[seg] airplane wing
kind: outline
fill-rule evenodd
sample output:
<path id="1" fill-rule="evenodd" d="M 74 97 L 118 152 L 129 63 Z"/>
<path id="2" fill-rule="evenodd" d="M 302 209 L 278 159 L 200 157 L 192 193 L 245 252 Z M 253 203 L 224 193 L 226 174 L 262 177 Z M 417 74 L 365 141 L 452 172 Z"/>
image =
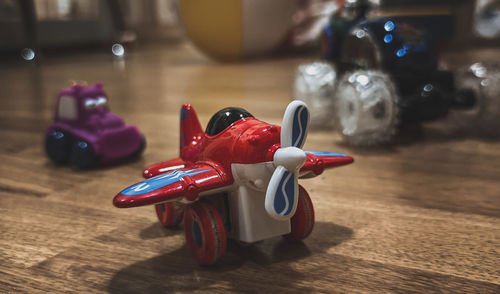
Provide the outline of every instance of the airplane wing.
<path id="1" fill-rule="evenodd" d="M 116 207 L 122 208 L 148 205 L 177 200 L 184 198 L 190 201 L 195 201 L 200 193 L 216 189 L 220 189 L 231 184 L 233 180 L 225 176 L 223 171 L 219 171 L 212 166 L 205 163 L 197 163 L 191 165 L 160 174 L 133 185 L 125 189 L 115 196 L 113 203 Z"/>
<path id="2" fill-rule="evenodd" d="M 306 162 L 300 170 L 300 178 L 307 178 L 314 177 L 321 174 L 326 168 L 330 168 L 344 165 L 349 164 L 353 162 L 353 158 L 349 156 L 339 153 L 326 152 L 314 151 L 306 151 Z"/>

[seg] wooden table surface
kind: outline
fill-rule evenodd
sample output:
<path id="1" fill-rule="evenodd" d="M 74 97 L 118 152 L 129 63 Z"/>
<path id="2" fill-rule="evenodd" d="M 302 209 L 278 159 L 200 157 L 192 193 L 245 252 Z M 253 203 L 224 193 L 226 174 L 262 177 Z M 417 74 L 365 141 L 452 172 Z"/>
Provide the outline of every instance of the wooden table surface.
<path id="1" fill-rule="evenodd" d="M 275 238 L 252 244 L 229 242 L 226 256 L 215 266 L 201 268 L 191 256 L 185 244 L 182 228 L 171 230 L 160 227 L 152 207 L 117 209 L 111 203 L 113 196 L 123 188 L 140 180 L 142 169 L 148 165 L 178 156 L 179 107 L 186 102 L 192 102 L 204 126 L 215 111 L 228 106 L 241 106 L 263 121 L 279 124 L 291 96 L 294 69 L 303 59 L 298 57 L 255 61 L 242 64 L 220 64 L 205 58 L 188 45 L 182 44 L 173 47 L 138 47 L 123 61 L 114 60 L 106 53 L 79 54 L 48 58 L 39 67 L 32 64 L 1 65 L 0 73 L 0 292 L 140 292 L 249 292 L 268 293 L 291 292 L 382 292 L 445 292 L 500 293 L 500 140 L 454 133 L 447 127 L 429 125 L 403 133 L 394 144 L 383 148 L 357 149 L 342 144 L 340 137 L 333 131 L 310 132 L 305 149 L 347 153 L 355 158 L 354 164 L 325 172 L 317 178 L 301 181 L 312 197 L 316 212 L 316 226 L 311 236 L 302 243 L 291 244 Z M 51 121 L 56 93 L 69 85 L 69 80 L 102 81 L 109 97 L 112 110 L 140 129 L 147 137 L 148 145 L 141 159 L 121 165 L 90 171 L 80 171 L 67 167 L 56 167 L 48 161 L 43 150 L 44 130 Z M 459 62 L 470 61 L 459 55 L 449 59 Z M 489 56 L 498 59 L 499 54 L 494 52 Z"/>

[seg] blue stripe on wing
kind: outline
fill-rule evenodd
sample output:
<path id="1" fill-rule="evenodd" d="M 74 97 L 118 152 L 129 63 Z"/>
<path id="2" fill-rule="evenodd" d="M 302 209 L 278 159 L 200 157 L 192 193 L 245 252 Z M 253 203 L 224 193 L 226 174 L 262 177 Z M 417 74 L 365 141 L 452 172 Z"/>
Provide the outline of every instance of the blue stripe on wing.
<path id="1" fill-rule="evenodd" d="M 192 176 L 206 172 L 212 170 L 205 168 L 194 168 L 196 169 L 184 170 L 177 170 L 169 173 L 161 174 L 152 178 L 146 180 L 131 186 L 122 191 L 120 194 L 130 196 L 146 194 L 147 193 L 174 183 L 178 181 L 182 178 L 186 176 Z"/>
<path id="2" fill-rule="evenodd" d="M 309 154 L 316 156 L 327 156 L 334 157 L 332 156 L 343 157 L 347 157 L 347 155 L 339 153 L 328 152 L 318 151 L 307 151 L 304 153 Z"/>
<path id="3" fill-rule="evenodd" d="M 289 172 L 290 171 L 285 171 L 280 182 L 278 186 L 279 187 L 276 193 L 274 200 L 274 209 L 277 214 L 282 215 L 289 215 L 293 208 L 295 191 L 294 192 L 295 187 L 294 182 L 294 174 Z"/>
<path id="4" fill-rule="evenodd" d="M 301 148 L 304 142 L 306 134 L 309 114 L 307 108 L 304 106 L 299 106 L 295 111 L 293 120 L 292 135 L 292 140 L 291 145 L 295 147 Z"/>

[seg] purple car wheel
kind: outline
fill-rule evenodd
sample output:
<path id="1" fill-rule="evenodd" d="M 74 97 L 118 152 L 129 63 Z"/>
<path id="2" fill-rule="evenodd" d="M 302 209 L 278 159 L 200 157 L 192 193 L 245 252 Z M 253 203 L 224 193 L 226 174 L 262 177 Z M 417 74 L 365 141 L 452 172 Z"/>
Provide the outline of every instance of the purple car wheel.
<path id="1" fill-rule="evenodd" d="M 142 154 L 145 149 L 146 145 L 146 140 L 144 136 L 142 134 L 141 136 L 141 140 L 139 148 L 133 153 L 132 157 L 138 157 Z"/>
<path id="2" fill-rule="evenodd" d="M 56 164 L 63 164 L 68 162 L 70 153 L 71 142 L 71 138 L 63 132 L 54 130 L 47 135 L 45 144 L 46 152 L 49 158 Z"/>
<path id="3" fill-rule="evenodd" d="M 71 158 L 72 163 L 76 165 L 77 167 L 82 169 L 94 167 L 97 163 L 97 157 L 95 153 L 91 144 L 84 141 L 76 141 L 73 147 Z"/>

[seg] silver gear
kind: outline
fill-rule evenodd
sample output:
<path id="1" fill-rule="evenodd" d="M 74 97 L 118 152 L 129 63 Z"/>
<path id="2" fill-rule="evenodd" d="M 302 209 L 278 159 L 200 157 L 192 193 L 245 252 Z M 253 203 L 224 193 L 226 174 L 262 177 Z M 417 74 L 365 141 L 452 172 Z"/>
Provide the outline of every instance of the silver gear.
<path id="1" fill-rule="evenodd" d="M 299 65 L 295 73 L 294 90 L 294 99 L 302 101 L 306 103 L 311 115 L 311 128 L 320 128 L 331 127 L 333 124 L 332 115 L 331 115 L 333 108 L 333 97 L 337 82 L 337 72 L 334 66 L 326 62 L 313 62 Z"/>
<path id="2" fill-rule="evenodd" d="M 499 128 L 500 118 L 500 67 L 497 65 L 486 65 L 482 63 L 476 63 L 457 72 L 455 80 L 457 90 L 472 90 L 476 99 L 475 104 L 471 109 L 463 110 L 455 110 L 450 113 L 450 117 L 454 124 L 462 128 L 476 131 L 486 133 L 500 132 Z"/>
<path id="3" fill-rule="evenodd" d="M 500 0 L 484 0 L 482 1 L 477 1 L 473 21 L 474 32 L 478 35 L 483 38 L 490 39 L 494 39 L 500 37 Z"/>
<path id="4" fill-rule="evenodd" d="M 334 100 L 335 108 L 336 126 L 346 142 L 352 145 L 359 146 L 366 146 L 380 144 L 388 142 L 395 135 L 399 122 L 399 97 L 392 81 L 389 76 L 380 71 L 372 70 L 357 70 L 355 71 L 346 73 L 339 82 Z"/>

